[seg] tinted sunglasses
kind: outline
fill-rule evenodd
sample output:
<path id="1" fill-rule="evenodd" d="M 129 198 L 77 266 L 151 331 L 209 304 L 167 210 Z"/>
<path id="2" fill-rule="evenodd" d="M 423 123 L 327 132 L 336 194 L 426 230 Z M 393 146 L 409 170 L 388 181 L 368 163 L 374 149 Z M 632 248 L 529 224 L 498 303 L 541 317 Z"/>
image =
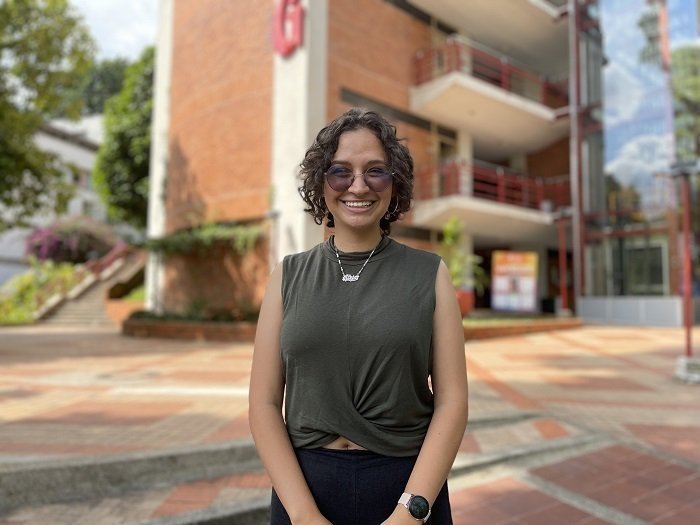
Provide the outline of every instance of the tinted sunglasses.
<path id="1" fill-rule="evenodd" d="M 355 178 L 359 176 L 354 174 L 352 170 L 347 167 L 340 165 L 332 165 L 325 173 L 324 175 L 329 185 L 334 191 L 343 192 L 347 191 L 354 182 Z M 382 166 L 375 166 L 369 168 L 361 174 L 366 185 L 374 192 L 380 192 L 386 189 L 393 181 L 393 172 Z"/>

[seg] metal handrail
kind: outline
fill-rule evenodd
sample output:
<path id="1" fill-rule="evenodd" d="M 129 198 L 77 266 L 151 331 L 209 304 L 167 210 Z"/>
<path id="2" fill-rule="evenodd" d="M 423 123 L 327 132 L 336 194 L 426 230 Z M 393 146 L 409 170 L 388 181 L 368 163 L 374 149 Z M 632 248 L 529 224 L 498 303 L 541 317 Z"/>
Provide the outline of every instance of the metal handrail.
<path id="1" fill-rule="evenodd" d="M 459 160 L 443 162 L 437 167 L 418 174 L 416 186 L 416 198 L 421 199 L 429 199 L 457 195 L 464 195 L 526 208 L 543 210 L 548 208 L 552 210 L 571 205 L 570 177 L 566 175 L 551 177 L 533 177 L 506 167 L 479 162 L 471 163 Z"/>

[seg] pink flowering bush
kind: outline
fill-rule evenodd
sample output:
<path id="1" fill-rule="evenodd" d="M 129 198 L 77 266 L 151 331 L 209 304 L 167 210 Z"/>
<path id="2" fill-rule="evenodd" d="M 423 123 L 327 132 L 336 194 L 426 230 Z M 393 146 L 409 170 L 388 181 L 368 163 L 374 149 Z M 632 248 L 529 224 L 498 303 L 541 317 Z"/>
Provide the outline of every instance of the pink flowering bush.
<path id="1" fill-rule="evenodd" d="M 109 226 L 88 217 L 78 216 L 65 219 L 60 219 L 45 227 L 38 227 L 27 237 L 25 253 L 28 256 L 33 256 L 42 261 L 47 260 L 59 262 L 81 263 L 104 256 L 114 245 L 118 239 Z"/>

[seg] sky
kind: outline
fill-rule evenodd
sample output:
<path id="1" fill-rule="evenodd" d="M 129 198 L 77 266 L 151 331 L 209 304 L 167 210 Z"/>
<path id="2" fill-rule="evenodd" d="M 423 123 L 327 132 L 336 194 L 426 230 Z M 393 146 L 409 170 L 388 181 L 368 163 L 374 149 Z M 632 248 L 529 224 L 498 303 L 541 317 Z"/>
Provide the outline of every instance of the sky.
<path id="1" fill-rule="evenodd" d="M 155 44 L 158 13 L 158 0 L 70 0 L 70 2 L 84 18 L 98 46 L 97 59 L 99 60 L 123 57 L 132 61 L 138 58 L 144 47 Z"/>

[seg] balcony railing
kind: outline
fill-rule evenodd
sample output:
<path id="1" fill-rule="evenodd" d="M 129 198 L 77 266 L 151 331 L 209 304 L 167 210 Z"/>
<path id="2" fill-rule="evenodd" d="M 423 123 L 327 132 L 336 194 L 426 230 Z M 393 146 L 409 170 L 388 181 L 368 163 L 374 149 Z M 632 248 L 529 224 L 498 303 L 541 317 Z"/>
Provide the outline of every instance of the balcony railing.
<path id="1" fill-rule="evenodd" d="M 415 85 L 420 85 L 452 72 L 460 72 L 489 83 L 497 87 L 540 103 L 554 109 L 558 109 L 568 105 L 567 80 L 555 83 L 549 81 L 543 76 L 515 65 L 506 56 L 490 53 L 455 38 L 450 38 L 444 45 L 417 52 L 414 61 Z"/>
<path id="2" fill-rule="evenodd" d="M 532 209 L 551 211 L 571 204 L 570 191 L 570 179 L 568 175 L 546 178 L 529 176 L 504 167 L 480 162 L 471 164 L 464 161 L 450 161 L 441 164 L 439 168 L 418 174 L 416 182 L 416 198 L 422 200 L 457 195 L 464 195 Z"/>

